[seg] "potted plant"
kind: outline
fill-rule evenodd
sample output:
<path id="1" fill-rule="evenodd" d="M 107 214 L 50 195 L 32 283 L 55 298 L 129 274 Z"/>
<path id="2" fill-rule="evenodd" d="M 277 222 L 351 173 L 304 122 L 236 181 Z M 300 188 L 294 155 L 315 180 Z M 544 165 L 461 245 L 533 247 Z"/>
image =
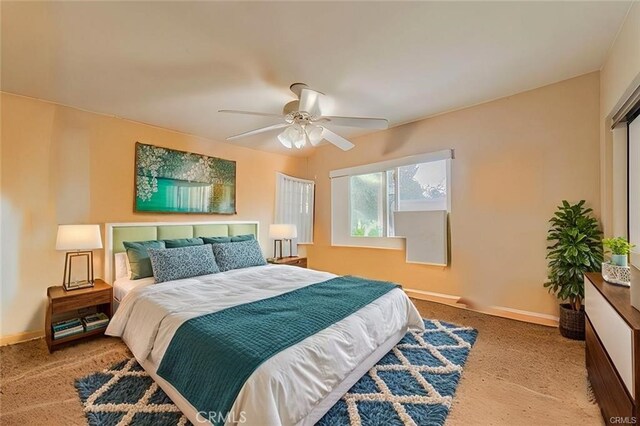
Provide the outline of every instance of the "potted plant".
<path id="1" fill-rule="evenodd" d="M 611 253 L 611 263 L 617 266 L 628 267 L 628 256 L 631 251 L 631 249 L 635 247 L 635 245 L 630 244 L 627 240 L 622 237 L 613 238 L 605 239 L 602 242 L 604 247 L 608 249 Z"/>
<path id="2" fill-rule="evenodd" d="M 551 227 L 546 238 L 549 243 L 547 256 L 549 269 L 548 280 L 544 285 L 550 292 L 555 293 L 560 300 L 568 302 L 560 304 L 560 322 L 559 327 L 562 335 L 570 339 L 584 340 L 584 310 L 582 303 L 584 296 L 584 281 L 583 274 L 587 272 L 600 271 L 603 255 L 601 241 L 601 232 L 596 219 L 591 215 L 592 209 L 584 207 L 584 200 L 572 205 L 564 200 L 550 221 Z"/>

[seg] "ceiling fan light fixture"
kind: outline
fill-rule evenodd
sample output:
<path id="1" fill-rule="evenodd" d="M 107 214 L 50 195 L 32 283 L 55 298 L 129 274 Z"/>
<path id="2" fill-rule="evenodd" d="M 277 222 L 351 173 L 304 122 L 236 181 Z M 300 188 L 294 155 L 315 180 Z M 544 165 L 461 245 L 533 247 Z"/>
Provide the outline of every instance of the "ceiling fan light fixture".
<path id="1" fill-rule="evenodd" d="M 307 135 L 311 144 L 311 145 L 315 146 L 322 141 L 323 137 L 323 132 L 324 128 L 322 126 L 312 125 L 307 125 L 306 130 Z"/>
<path id="2" fill-rule="evenodd" d="M 295 148 L 299 149 L 303 148 L 306 143 L 306 139 L 305 130 L 299 124 L 295 124 L 288 127 L 282 132 L 278 135 L 278 139 L 282 145 L 289 149 Z"/>
<path id="3" fill-rule="evenodd" d="M 298 124 L 293 125 L 289 128 L 292 129 L 291 134 L 291 139 L 293 144 L 296 148 L 300 149 L 304 147 L 306 143 L 306 137 L 304 128 Z"/>
<path id="4" fill-rule="evenodd" d="M 289 128 L 287 128 L 282 132 L 281 132 L 277 137 L 280 143 L 285 147 L 289 149 L 293 148 L 292 147 L 292 144 L 290 138 L 289 140 L 288 132 Z"/>

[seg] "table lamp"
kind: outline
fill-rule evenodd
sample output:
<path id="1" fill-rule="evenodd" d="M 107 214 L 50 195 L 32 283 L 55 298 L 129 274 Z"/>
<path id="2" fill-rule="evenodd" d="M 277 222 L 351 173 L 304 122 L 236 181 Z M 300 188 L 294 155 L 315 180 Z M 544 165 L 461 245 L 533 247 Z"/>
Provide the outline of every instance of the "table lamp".
<path id="1" fill-rule="evenodd" d="M 59 225 L 57 234 L 56 245 L 56 250 L 66 250 L 65 265 L 63 281 L 63 286 L 65 290 L 71 290 L 89 287 L 93 287 L 94 283 L 93 262 L 93 254 L 92 250 L 103 248 L 102 243 L 100 229 L 99 225 Z M 80 261 L 83 257 L 86 261 L 86 269 L 87 273 L 86 278 L 81 280 L 76 278 L 72 281 L 72 262 L 76 260 Z"/>
<path id="2" fill-rule="evenodd" d="M 295 224 L 271 224 L 269 230 L 269 237 L 274 240 L 274 257 L 278 259 L 282 259 L 283 249 L 283 241 L 289 241 L 290 251 L 289 250 L 290 256 L 288 257 L 292 257 L 292 239 L 297 238 L 297 228 Z M 278 256 L 277 247 L 278 241 L 280 248 L 280 256 Z"/>

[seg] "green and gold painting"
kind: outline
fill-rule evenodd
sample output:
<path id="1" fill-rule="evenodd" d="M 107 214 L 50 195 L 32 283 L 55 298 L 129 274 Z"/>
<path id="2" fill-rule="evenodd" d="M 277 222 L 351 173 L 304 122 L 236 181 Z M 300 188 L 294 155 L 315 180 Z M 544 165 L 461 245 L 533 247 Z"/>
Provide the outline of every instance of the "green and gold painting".
<path id="1" fill-rule="evenodd" d="M 235 214 L 236 168 L 235 161 L 169 149 L 140 143 L 136 143 L 135 167 L 136 171 L 135 194 L 135 211 L 142 212 L 221 214 Z"/>

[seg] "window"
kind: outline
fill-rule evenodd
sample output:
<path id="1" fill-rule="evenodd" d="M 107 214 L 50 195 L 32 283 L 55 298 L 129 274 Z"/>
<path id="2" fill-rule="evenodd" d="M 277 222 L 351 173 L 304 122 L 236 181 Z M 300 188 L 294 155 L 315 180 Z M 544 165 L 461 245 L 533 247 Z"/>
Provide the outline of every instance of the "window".
<path id="1" fill-rule="evenodd" d="M 276 200 L 275 223 L 290 224 L 295 224 L 297 228 L 297 243 L 302 244 L 308 244 L 313 242 L 314 189 L 315 183 L 311 181 L 288 176 L 281 173 L 277 173 L 276 180 Z"/>
<path id="2" fill-rule="evenodd" d="M 384 214 L 386 209 L 385 204 L 386 200 L 385 187 L 386 180 L 383 172 L 352 176 L 350 178 L 350 205 L 351 227 L 351 235 L 355 237 L 379 237 L 385 235 L 385 225 Z"/>
<path id="3" fill-rule="evenodd" d="M 640 269 L 640 113 L 640 86 L 638 86 L 611 117 L 612 145 L 611 190 L 612 206 L 612 228 L 609 235 L 626 237 L 630 243 L 635 245 L 630 254 L 630 263 Z"/>
<path id="4" fill-rule="evenodd" d="M 350 176 L 350 199 L 351 237 L 394 237 L 394 211 L 415 211 L 448 210 L 447 187 L 447 160 L 434 161 L 397 167 L 381 172 Z"/>
<path id="5" fill-rule="evenodd" d="M 341 170 L 332 171 L 332 241 L 334 245 L 360 246 L 386 248 L 402 248 L 402 241 L 395 241 L 395 212 L 449 211 L 449 169 L 453 151 L 447 150 L 433 153 L 409 157 Z"/>

